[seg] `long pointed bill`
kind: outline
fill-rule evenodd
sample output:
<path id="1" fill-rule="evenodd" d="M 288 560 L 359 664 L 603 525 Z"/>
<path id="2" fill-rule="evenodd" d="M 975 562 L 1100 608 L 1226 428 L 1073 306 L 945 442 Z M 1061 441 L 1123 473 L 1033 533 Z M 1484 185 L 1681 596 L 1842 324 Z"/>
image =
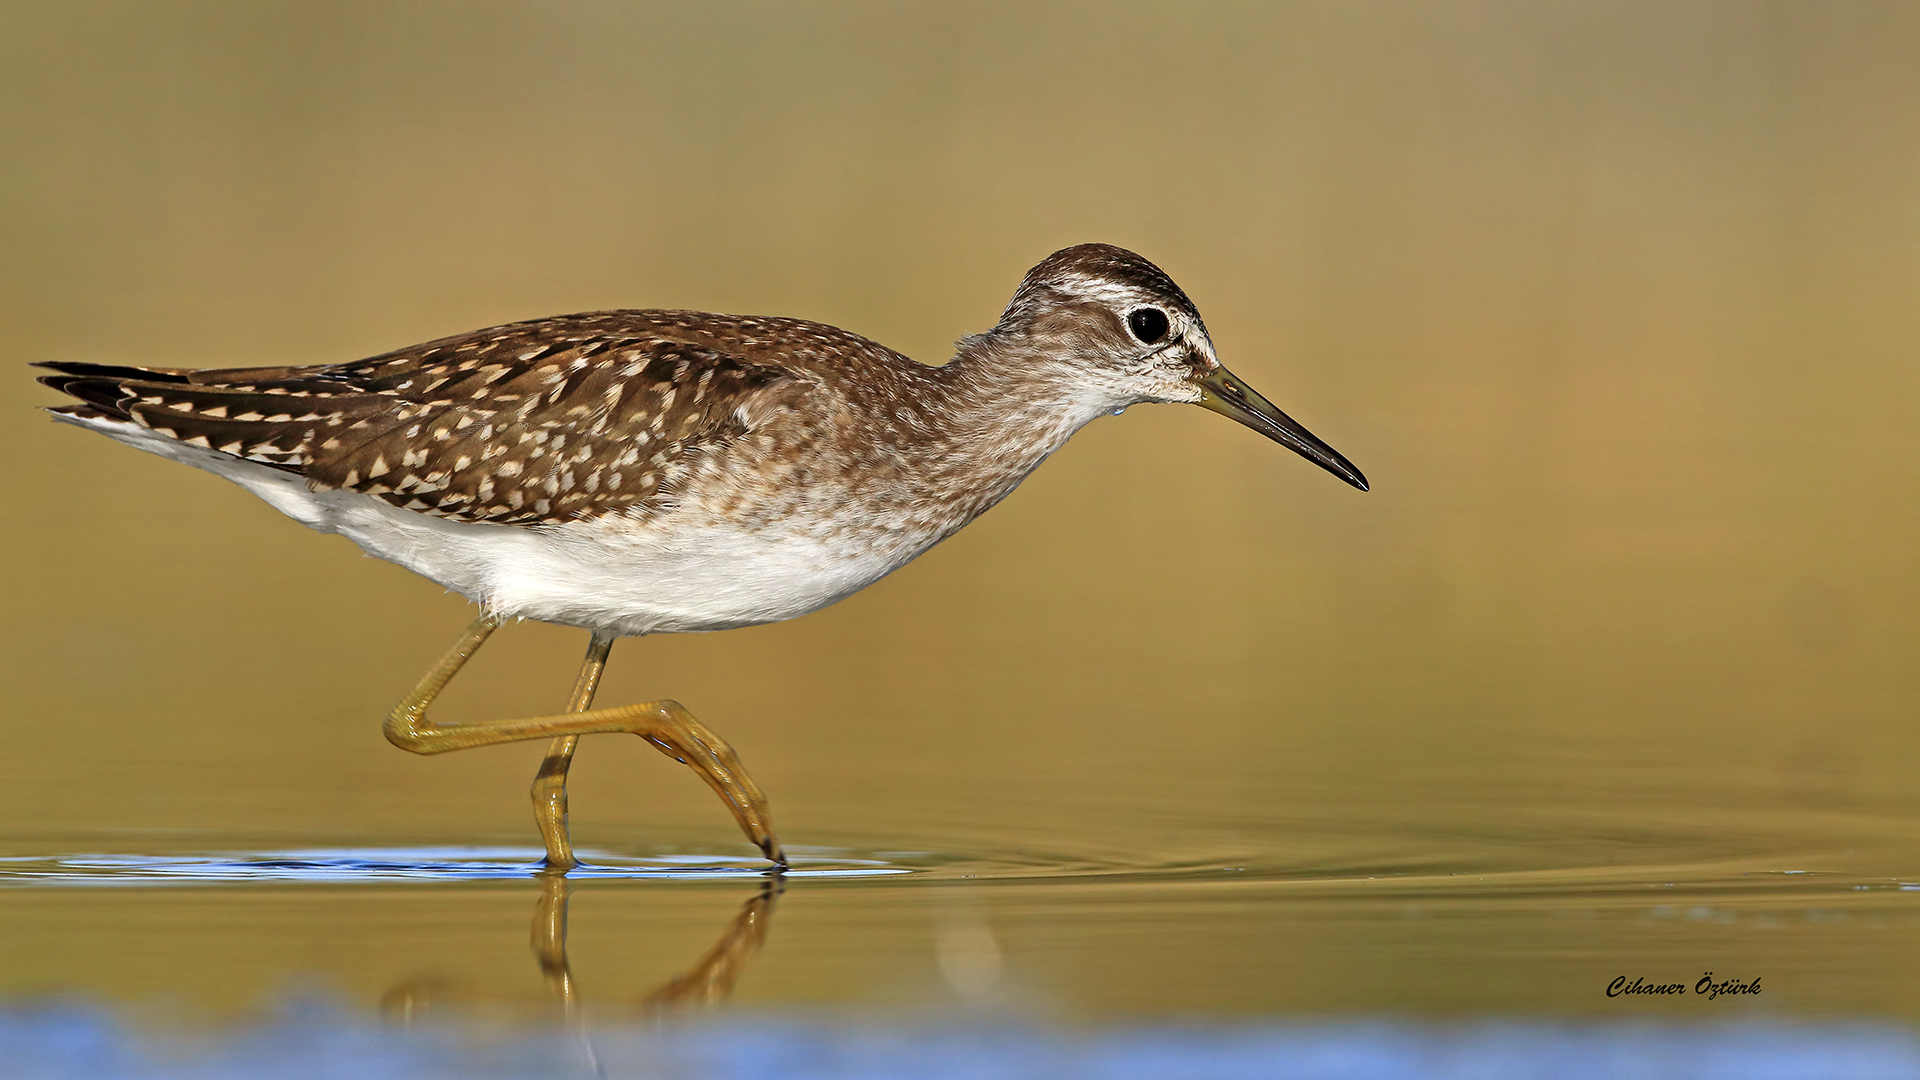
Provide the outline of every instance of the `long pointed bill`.
<path id="1" fill-rule="evenodd" d="M 1196 404 L 1229 417 L 1288 447 L 1361 491 L 1367 491 L 1369 487 L 1364 475 L 1345 458 L 1289 417 L 1225 368 L 1221 367 L 1199 382 L 1204 396 Z"/>

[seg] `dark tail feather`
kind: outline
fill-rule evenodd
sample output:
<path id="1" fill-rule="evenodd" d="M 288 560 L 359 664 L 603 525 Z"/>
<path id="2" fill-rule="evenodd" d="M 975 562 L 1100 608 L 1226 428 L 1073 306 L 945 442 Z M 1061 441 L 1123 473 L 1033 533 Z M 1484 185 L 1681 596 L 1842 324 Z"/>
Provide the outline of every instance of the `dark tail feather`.
<path id="1" fill-rule="evenodd" d="M 71 362 L 53 361 L 35 363 L 30 365 L 58 372 L 64 375 L 110 378 L 153 383 L 184 383 L 189 381 L 189 372 L 184 369 L 149 368 L 126 365 L 101 364 L 85 362 Z M 42 378 L 42 382 L 54 385 L 51 378 Z"/>
<path id="2" fill-rule="evenodd" d="M 41 383 L 79 400 L 85 405 L 69 407 L 78 416 L 102 416 L 124 420 L 133 419 L 126 406 L 137 398 L 116 379 L 68 375 L 40 377 Z"/>
<path id="3" fill-rule="evenodd" d="M 83 405 L 65 407 L 61 411 L 71 415 L 93 418 L 102 417 L 124 420 L 133 419 L 127 407 L 140 395 L 128 387 L 128 382 L 150 386 L 183 384 L 189 381 L 186 372 L 178 370 L 79 362 L 43 362 L 31 365 L 60 373 L 38 378 L 39 382 L 80 401 Z"/>

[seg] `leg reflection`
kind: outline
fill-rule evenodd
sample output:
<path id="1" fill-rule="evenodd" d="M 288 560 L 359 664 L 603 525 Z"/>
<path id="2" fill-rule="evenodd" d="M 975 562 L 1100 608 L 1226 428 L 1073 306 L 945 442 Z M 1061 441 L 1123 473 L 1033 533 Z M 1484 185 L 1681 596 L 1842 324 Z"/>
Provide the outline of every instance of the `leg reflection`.
<path id="1" fill-rule="evenodd" d="M 535 910 L 530 937 L 530 945 L 550 989 L 569 1015 L 573 1014 L 577 1006 L 576 992 L 571 973 L 566 944 L 570 885 L 563 871 L 547 870 L 539 875 L 542 891 Z"/>
<path id="2" fill-rule="evenodd" d="M 688 970 L 673 977 L 642 1000 L 642 1008 L 648 1012 L 707 1007 L 726 1001 L 742 972 L 764 942 L 774 905 L 784 885 L 777 875 L 764 880 L 758 892 L 741 905 L 718 940 Z M 570 1016 L 579 1004 L 568 957 L 566 938 L 571 884 L 563 872 L 549 872 L 541 875 L 542 892 L 532 921 L 531 948 L 553 994 Z"/>
<path id="3" fill-rule="evenodd" d="M 758 893 L 747 900 L 733 918 L 719 940 L 687 971 L 674 977 L 645 999 L 644 1008 L 655 1012 L 682 1007 L 707 1007 L 726 1001 L 737 979 L 764 942 L 775 902 L 784 886 L 783 878 L 776 875 L 765 879 Z"/>
<path id="4" fill-rule="evenodd" d="M 687 969 L 639 1000 L 642 1012 L 656 1015 L 673 1009 L 710 1007 L 725 1001 L 742 973 L 763 944 L 775 903 L 784 885 L 781 878 L 771 875 L 735 913 L 717 941 Z M 551 871 L 539 874 L 540 893 L 535 905 L 530 934 L 530 947 L 553 996 L 569 1020 L 579 1019 L 581 999 L 571 970 L 567 942 L 571 884 L 564 872 Z M 382 997 L 382 1011 L 389 1019 L 408 1025 L 426 1018 L 435 1008 L 453 1003 L 475 1004 L 484 997 L 434 979 L 415 979 L 395 985 Z"/>

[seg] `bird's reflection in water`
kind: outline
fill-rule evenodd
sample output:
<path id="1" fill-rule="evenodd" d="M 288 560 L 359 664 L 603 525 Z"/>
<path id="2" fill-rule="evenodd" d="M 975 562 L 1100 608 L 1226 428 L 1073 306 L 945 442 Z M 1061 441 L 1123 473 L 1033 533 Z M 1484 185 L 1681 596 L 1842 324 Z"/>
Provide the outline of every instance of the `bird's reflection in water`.
<path id="1" fill-rule="evenodd" d="M 642 1000 L 642 1007 L 649 1013 L 683 1007 L 706 1007 L 725 1001 L 742 971 L 763 944 L 773 908 L 781 887 L 778 877 L 771 877 L 738 910 L 718 940 L 689 969 L 673 977 Z M 533 921 L 531 947 L 558 1001 L 571 1013 L 577 1008 L 577 995 L 568 960 L 566 938 L 570 884 L 564 873 L 550 872 L 541 876 L 542 892 Z"/>
<path id="2" fill-rule="evenodd" d="M 765 879 L 756 893 L 742 904 L 716 942 L 686 970 L 674 976 L 635 1004 L 642 1015 L 659 1015 L 683 1009 L 701 1009 L 727 1000 L 739 977 L 764 942 L 775 903 L 784 885 L 776 874 Z M 539 875 L 540 894 L 535 906 L 530 937 L 530 947 L 556 1001 L 569 1021 L 580 1019 L 580 997 L 571 969 L 566 943 L 571 884 L 563 872 L 550 872 Z M 426 982 L 410 981 L 387 991 L 382 1000 L 383 1014 L 406 1025 L 422 1018 L 434 1005 L 452 996 Z"/>
<path id="3" fill-rule="evenodd" d="M 643 1007 L 653 1012 L 677 1008 L 704 1008 L 724 1002 L 731 995 L 735 982 L 764 942 L 776 900 L 784 884 L 780 875 L 769 875 L 757 893 L 742 904 L 719 939 L 692 967 L 668 980 L 644 1000 Z"/>

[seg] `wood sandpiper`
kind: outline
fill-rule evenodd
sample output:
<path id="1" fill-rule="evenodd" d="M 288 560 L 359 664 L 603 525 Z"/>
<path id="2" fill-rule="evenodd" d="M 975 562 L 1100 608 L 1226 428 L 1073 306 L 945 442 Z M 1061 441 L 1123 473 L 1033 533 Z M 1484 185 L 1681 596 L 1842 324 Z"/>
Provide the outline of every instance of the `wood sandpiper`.
<path id="1" fill-rule="evenodd" d="M 476 602 L 483 613 L 385 720 L 386 737 L 421 755 L 527 739 L 554 739 L 532 788 L 549 868 L 576 866 L 567 828 L 565 779 L 579 735 L 632 732 L 694 769 L 725 801 L 747 837 L 777 866 L 786 866 L 763 796 L 729 745 L 672 700 L 592 710 L 596 684 L 617 636 L 727 629 L 793 618 L 836 602 L 912 560 L 998 502 L 1085 423 L 1138 403 L 1191 403 L 1228 415 L 1365 491 L 1361 471 L 1222 367 L 1194 304 L 1154 263 L 1114 245 L 1086 244 L 1057 251 L 1028 272 L 994 328 L 964 339 L 947 365 L 928 367 L 855 334 L 812 321 L 665 310 L 622 310 L 552 317 L 473 331 L 343 365 L 200 370 L 57 362 L 43 382 L 80 402 L 50 410 L 57 418 L 232 480 L 304 525 L 347 538 Z M 442 724 L 426 716 L 434 698 L 502 621 L 525 618 L 586 628 L 592 639 L 565 714 Z"/>

